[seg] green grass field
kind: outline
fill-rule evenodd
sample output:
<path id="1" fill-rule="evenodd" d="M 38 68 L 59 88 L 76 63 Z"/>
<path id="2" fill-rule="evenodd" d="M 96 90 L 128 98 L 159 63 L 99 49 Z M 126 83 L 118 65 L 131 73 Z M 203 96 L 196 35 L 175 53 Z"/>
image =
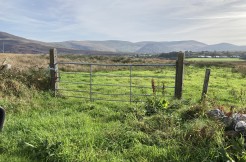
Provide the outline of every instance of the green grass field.
<path id="1" fill-rule="evenodd" d="M 239 58 L 188 58 L 185 60 L 192 61 L 198 61 L 213 62 L 218 62 L 216 61 L 221 62 L 228 62 L 241 61 L 245 61 Z"/>
<path id="2" fill-rule="evenodd" d="M 169 96 L 174 96 L 173 88 L 165 91 L 166 97 L 154 97 L 142 98 L 142 102 L 136 103 L 96 101 L 92 102 L 78 98 L 67 98 L 66 95 L 76 95 L 83 96 L 87 94 L 74 94 L 70 92 L 59 92 L 65 96 L 54 98 L 51 91 L 39 89 L 40 85 L 46 85 L 48 73 L 39 71 L 21 73 L 19 75 L 5 74 L 0 76 L 3 81 L 0 87 L 1 91 L 0 103 L 6 110 L 7 115 L 4 129 L 0 134 L 0 161 L 22 162 L 45 161 L 114 161 L 208 161 L 246 161 L 246 154 L 244 143 L 244 138 L 238 138 L 232 139 L 225 136 L 223 124 L 218 121 L 207 118 L 205 111 L 223 105 L 227 110 L 232 106 L 236 106 L 236 111 L 244 111 L 246 88 L 245 78 L 242 74 L 235 72 L 230 68 L 211 67 L 211 74 L 207 99 L 203 103 L 199 102 L 206 68 L 200 68 L 189 65 L 185 67 L 183 100 L 176 100 Z M 145 75 L 170 76 L 174 75 L 174 69 L 168 68 L 166 69 L 136 70 L 132 75 Z M 129 84 L 129 78 L 103 77 L 95 76 L 92 83 L 119 84 Z M 94 91 L 106 93 L 129 93 L 129 89 L 110 87 L 95 87 Z M 88 78 L 82 77 L 84 73 L 72 74 L 61 74 L 61 80 L 68 81 L 83 81 L 88 82 Z M 89 90 L 85 85 L 59 83 L 61 88 Z M 133 80 L 133 85 L 145 85 L 151 87 L 151 78 L 141 80 L 137 79 Z M 157 85 L 163 82 L 168 86 L 174 84 L 174 78 L 155 79 Z M 152 93 L 152 88 L 146 90 L 132 89 L 135 94 Z M 114 71 L 110 74 L 130 75 L 128 70 L 123 69 L 119 71 Z M 109 71 L 95 71 L 95 74 L 105 74 Z M 119 95 L 109 99 L 119 99 Z M 164 106 L 162 100 L 166 101 Z M 31 84 L 27 81 L 32 80 Z"/>
<path id="3" fill-rule="evenodd" d="M 175 75 L 175 71 L 174 67 L 158 68 L 146 69 L 140 69 L 135 66 L 133 71 L 132 69 L 131 79 L 130 76 L 130 71 L 125 69 L 119 70 L 109 71 L 111 70 L 96 71 L 92 73 L 92 82 L 93 86 L 91 88 L 92 94 L 92 98 L 100 100 L 122 100 L 128 102 L 130 101 L 130 92 L 132 92 L 132 101 L 141 101 L 147 98 L 142 95 L 153 95 L 152 82 L 153 78 L 156 87 L 157 95 L 163 95 L 173 97 L 175 83 L 174 79 Z M 60 79 L 59 88 L 62 89 L 78 91 L 87 91 L 85 92 L 58 91 L 65 96 L 70 96 L 90 98 L 90 73 L 86 72 L 70 73 L 60 72 Z M 130 90 L 130 83 L 132 87 Z"/>
<path id="4" fill-rule="evenodd" d="M 208 97 L 216 100 L 216 102 L 227 105 L 234 105 L 243 106 L 245 100 L 244 98 L 246 94 L 245 84 L 245 78 L 239 73 L 232 72 L 232 68 L 225 68 L 211 67 L 211 74 L 210 78 L 209 87 Z M 92 92 L 96 92 L 106 94 L 106 95 L 97 94 L 93 94 L 91 98 L 95 98 L 109 100 L 120 100 L 129 101 L 130 88 L 128 87 L 130 82 L 129 79 L 129 70 L 121 70 L 119 71 L 111 71 L 113 72 L 105 71 L 101 71 L 93 72 L 92 84 L 99 84 L 92 87 Z M 171 87 L 175 87 L 175 69 L 173 68 L 166 67 L 160 69 L 142 70 L 138 71 L 138 70 L 132 72 L 132 93 L 133 95 L 132 100 L 140 101 L 146 99 L 146 97 L 134 97 L 134 95 L 142 95 L 146 94 L 153 95 L 152 84 L 151 84 L 153 77 L 157 87 L 158 85 L 157 94 L 159 95 L 163 95 L 162 87 Z M 65 96 L 72 96 L 90 98 L 90 77 L 88 72 L 84 72 L 76 73 L 69 74 L 61 72 L 60 76 L 61 83 L 58 84 L 61 89 L 76 90 L 81 91 L 85 90 L 87 92 L 73 92 L 59 91 Z M 191 66 L 185 68 L 184 79 L 184 86 L 183 99 L 187 100 L 191 100 L 194 102 L 198 101 L 201 97 L 202 90 L 204 79 L 205 72 L 206 68 L 199 68 Z M 174 97 L 174 88 L 164 88 L 164 96 L 169 99 Z M 107 96 L 107 94 L 123 94 L 126 96 L 116 95 L 111 95 Z M 133 77 L 136 76 L 154 76 L 145 78 L 141 77 Z M 106 86 L 100 85 L 102 84 L 111 85 L 120 85 L 118 86 Z M 142 86 L 147 88 L 139 88 L 133 86 Z M 154 77 L 160 77 L 163 76 L 164 78 L 154 78 Z M 72 84 L 75 83 L 86 83 L 84 84 Z M 108 75 L 114 76 L 110 78 Z"/>

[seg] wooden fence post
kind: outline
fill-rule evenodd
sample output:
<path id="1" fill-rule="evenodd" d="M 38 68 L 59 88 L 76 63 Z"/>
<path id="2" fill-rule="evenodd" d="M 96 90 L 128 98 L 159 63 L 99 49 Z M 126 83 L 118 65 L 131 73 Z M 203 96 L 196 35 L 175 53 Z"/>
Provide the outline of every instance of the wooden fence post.
<path id="1" fill-rule="evenodd" d="M 201 101 L 205 98 L 208 90 L 208 86 L 210 75 L 210 69 L 206 69 L 204 81 L 203 88 L 202 92 Z"/>
<path id="2" fill-rule="evenodd" d="M 57 74 L 58 69 L 57 62 L 57 51 L 54 47 L 54 49 L 50 49 L 50 69 L 51 85 L 51 90 L 54 91 L 54 92 L 56 96 L 56 91 L 58 88 L 57 77 L 58 79 Z"/>
<path id="3" fill-rule="evenodd" d="M 179 52 L 181 53 L 178 53 L 178 58 L 176 62 L 176 72 L 175 87 L 175 98 L 180 99 L 182 98 L 183 81 L 184 63 L 184 60 L 185 56 L 183 52 Z"/>

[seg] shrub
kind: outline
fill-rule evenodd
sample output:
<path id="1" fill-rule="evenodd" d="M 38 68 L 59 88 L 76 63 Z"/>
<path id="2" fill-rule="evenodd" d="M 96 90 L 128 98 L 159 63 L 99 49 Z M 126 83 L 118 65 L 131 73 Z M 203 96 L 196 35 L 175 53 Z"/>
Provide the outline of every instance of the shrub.
<path id="1" fill-rule="evenodd" d="M 15 80 L 7 79 L 6 79 L 2 81 L 0 85 L 0 91 L 1 91 L 3 95 L 8 96 L 15 96 L 17 97 L 26 96 L 27 88 L 24 84 Z"/>
<path id="2" fill-rule="evenodd" d="M 1 89 L 5 92 L 7 92 L 9 88 L 10 91 L 17 91 L 13 94 L 19 93 L 21 88 L 27 87 L 30 88 L 34 88 L 40 90 L 48 90 L 50 87 L 50 81 L 48 73 L 49 72 L 45 69 L 32 69 L 25 71 L 21 71 L 17 69 L 12 69 L 8 71 L 6 71 L 0 74 L 0 79 L 3 81 L 1 85 Z M 6 89 L 6 91 L 3 90 Z"/>

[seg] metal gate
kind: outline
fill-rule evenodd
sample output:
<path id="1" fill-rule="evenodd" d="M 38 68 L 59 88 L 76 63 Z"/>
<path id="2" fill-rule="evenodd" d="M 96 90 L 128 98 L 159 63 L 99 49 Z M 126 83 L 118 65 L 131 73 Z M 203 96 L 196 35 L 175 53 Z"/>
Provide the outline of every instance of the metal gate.
<path id="1" fill-rule="evenodd" d="M 57 96 L 60 95 L 67 97 L 81 98 L 93 101 L 97 100 L 129 102 L 141 102 L 145 97 L 152 96 L 161 96 L 181 98 L 182 97 L 183 75 L 183 66 L 184 54 L 180 53 L 176 62 L 176 64 L 102 64 L 90 63 L 68 62 L 58 62 L 56 49 L 50 49 L 50 63 L 51 85 L 52 89 Z M 73 71 L 69 71 L 58 69 L 59 66 L 65 66 L 67 65 L 80 66 L 84 70 Z"/>

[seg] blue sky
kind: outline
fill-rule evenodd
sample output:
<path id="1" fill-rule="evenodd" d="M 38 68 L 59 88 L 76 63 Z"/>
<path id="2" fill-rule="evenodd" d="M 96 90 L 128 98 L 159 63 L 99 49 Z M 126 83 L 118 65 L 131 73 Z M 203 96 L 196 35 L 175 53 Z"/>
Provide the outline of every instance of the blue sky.
<path id="1" fill-rule="evenodd" d="M 1 4 L 0 17 L 0 31 L 6 32 L 31 39 L 52 42 L 56 41 L 77 40 L 123 40 L 135 42 L 138 41 L 163 41 L 186 40 L 195 40 L 210 44 L 225 42 L 232 43 L 239 45 L 246 45 L 246 0 L 0 0 Z"/>

